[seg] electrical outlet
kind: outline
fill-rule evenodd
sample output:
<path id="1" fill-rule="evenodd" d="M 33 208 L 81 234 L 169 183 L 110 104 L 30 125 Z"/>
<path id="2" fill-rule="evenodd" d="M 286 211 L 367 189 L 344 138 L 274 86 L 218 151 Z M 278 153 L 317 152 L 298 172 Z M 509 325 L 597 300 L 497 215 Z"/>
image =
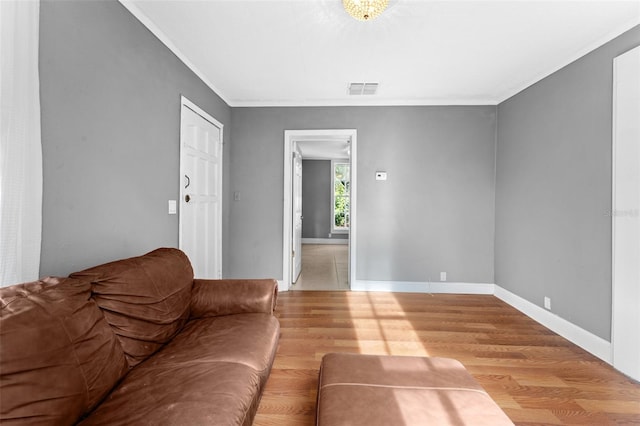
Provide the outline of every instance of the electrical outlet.
<path id="1" fill-rule="evenodd" d="M 548 310 L 551 310 L 551 300 L 550 298 L 545 296 L 544 299 L 544 308 Z"/>
<path id="2" fill-rule="evenodd" d="M 445 272 L 440 272 L 440 281 L 445 282 L 447 279 L 447 273 Z"/>

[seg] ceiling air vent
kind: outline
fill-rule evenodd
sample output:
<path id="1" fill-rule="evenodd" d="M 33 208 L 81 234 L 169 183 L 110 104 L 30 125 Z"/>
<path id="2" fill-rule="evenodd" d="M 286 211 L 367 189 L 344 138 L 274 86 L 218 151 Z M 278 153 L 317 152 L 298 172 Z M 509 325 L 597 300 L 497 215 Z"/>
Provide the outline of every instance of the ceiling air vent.
<path id="1" fill-rule="evenodd" d="M 378 83 L 350 83 L 348 89 L 349 95 L 375 95 L 378 88 Z"/>

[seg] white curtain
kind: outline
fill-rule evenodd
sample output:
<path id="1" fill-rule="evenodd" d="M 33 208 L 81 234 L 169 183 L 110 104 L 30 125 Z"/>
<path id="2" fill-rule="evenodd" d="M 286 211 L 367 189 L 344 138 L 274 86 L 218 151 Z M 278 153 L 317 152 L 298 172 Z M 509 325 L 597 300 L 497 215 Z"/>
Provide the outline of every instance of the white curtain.
<path id="1" fill-rule="evenodd" d="M 37 279 L 39 272 L 42 220 L 42 162 L 38 60 L 39 36 L 39 0 L 0 0 L 0 142 L 0 287 Z"/>

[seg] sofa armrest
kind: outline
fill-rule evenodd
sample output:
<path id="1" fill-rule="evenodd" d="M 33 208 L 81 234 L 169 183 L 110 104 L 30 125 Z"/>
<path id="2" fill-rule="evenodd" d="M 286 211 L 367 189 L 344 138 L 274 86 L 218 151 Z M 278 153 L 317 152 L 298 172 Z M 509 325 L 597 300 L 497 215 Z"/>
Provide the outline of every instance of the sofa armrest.
<path id="1" fill-rule="evenodd" d="M 273 314 L 276 306 L 278 286 L 275 279 L 255 279 L 251 280 L 229 279 L 217 280 L 195 279 L 192 289 L 190 306 L 191 312 L 191 318 L 199 318 L 242 313 L 264 313 Z"/>

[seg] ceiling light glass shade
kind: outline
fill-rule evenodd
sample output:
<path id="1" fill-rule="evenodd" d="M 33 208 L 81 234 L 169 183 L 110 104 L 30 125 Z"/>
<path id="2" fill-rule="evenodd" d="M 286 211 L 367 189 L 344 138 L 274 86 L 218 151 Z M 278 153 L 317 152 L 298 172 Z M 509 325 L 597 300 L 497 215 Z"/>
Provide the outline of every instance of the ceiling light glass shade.
<path id="1" fill-rule="evenodd" d="M 385 10 L 388 4 L 388 0 L 343 0 L 344 9 L 354 18 L 361 21 L 366 21 L 375 19 L 378 16 Z"/>

